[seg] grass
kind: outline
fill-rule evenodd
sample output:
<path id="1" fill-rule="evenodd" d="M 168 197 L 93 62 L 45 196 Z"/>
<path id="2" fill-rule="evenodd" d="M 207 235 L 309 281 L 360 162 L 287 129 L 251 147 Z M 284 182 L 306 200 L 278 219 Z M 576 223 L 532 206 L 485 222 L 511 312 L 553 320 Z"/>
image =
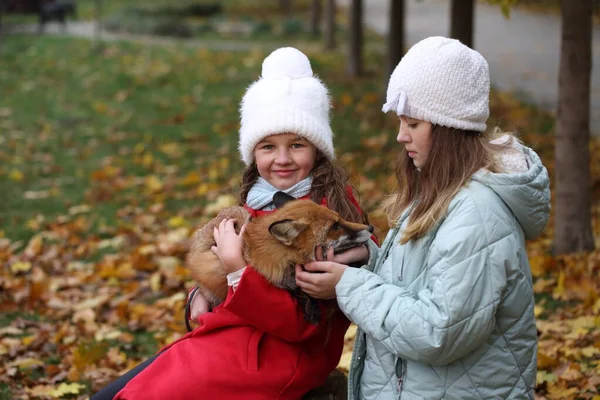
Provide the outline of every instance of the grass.
<path id="1" fill-rule="evenodd" d="M 244 53 L 213 52 L 181 47 L 164 47 L 125 43 L 111 44 L 101 52 L 96 52 L 88 41 L 64 38 L 9 37 L 0 55 L 5 62 L 0 74 L 0 128 L 0 191 L 5 195 L 0 207 L 0 226 L 5 236 L 26 241 L 40 226 L 62 216 L 87 215 L 82 230 L 109 236 L 113 229 L 128 224 L 128 217 L 136 207 L 146 208 L 159 203 L 167 216 L 186 211 L 193 220 L 195 206 L 202 206 L 222 193 L 232 191 L 238 180 L 242 166 L 237 155 L 238 105 L 246 86 L 258 77 L 265 50 L 256 50 Z M 361 167 L 369 179 L 384 182 L 392 167 L 373 160 L 373 168 L 363 168 L 364 157 L 379 158 L 377 154 L 364 154 L 393 144 L 396 120 L 379 112 L 383 94 L 382 60 L 379 54 L 369 54 L 368 77 L 353 81 L 344 76 L 344 57 L 338 53 L 312 54 L 313 68 L 330 86 L 335 110 L 333 121 L 337 150 L 352 172 L 359 174 Z M 538 111 L 524 110 L 519 102 L 503 94 L 493 95 L 492 103 L 501 113 L 495 116 L 504 126 L 548 131 L 552 123 L 550 117 Z M 366 137 L 384 135 L 383 142 L 365 150 L 363 141 Z"/>
<path id="2" fill-rule="evenodd" d="M 0 121 L 3 145 L 0 151 L 0 190 L 6 195 L 0 210 L 0 224 L 6 235 L 15 239 L 28 239 L 42 221 L 51 221 L 59 215 L 77 212 L 73 207 L 84 204 L 93 207 L 89 229 L 100 232 L 103 226 L 120 226 L 118 211 L 127 205 L 146 206 L 156 203 L 164 203 L 168 212 L 193 205 L 198 199 L 191 190 L 183 194 L 175 192 L 178 187 L 197 189 L 201 182 L 214 189 L 229 181 L 241 167 L 237 154 L 238 104 L 246 86 L 258 76 L 261 61 L 266 54 L 259 51 L 242 54 L 175 48 L 148 47 L 124 43 L 111 45 L 101 53 L 94 52 L 89 42 L 71 39 L 11 37 L 2 51 L 6 67 L 0 73 L 0 91 L 5 94 L 0 101 L 4 116 Z M 176 185 L 170 193 L 158 193 L 163 184 Z M 341 130 L 346 130 L 357 121 L 341 121 Z M 349 145 L 359 142 L 357 137 L 343 142 Z"/>

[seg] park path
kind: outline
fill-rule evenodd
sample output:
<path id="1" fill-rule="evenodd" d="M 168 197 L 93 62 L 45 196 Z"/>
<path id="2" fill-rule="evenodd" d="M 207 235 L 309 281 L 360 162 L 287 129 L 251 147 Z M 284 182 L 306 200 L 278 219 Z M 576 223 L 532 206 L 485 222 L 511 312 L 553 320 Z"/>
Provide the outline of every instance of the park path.
<path id="1" fill-rule="evenodd" d="M 492 84 L 500 90 L 515 92 L 523 99 L 548 110 L 555 112 L 557 107 L 561 22 L 559 16 L 535 13 L 513 8 L 509 19 L 504 18 L 498 6 L 477 2 L 475 10 L 474 47 L 489 61 Z M 449 32 L 450 0 L 406 0 L 406 45 L 410 46 L 427 36 L 438 35 L 448 36 Z M 600 26 L 595 25 L 593 31 L 592 55 L 591 130 L 596 135 L 600 135 Z M 386 35 L 388 31 L 388 10 L 389 0 L 365 0 L 364 5 L 364 23 L 372 30 L 382 35 Z M 338 0 L 343 6 L 348 6 L 351 0 Z"/>

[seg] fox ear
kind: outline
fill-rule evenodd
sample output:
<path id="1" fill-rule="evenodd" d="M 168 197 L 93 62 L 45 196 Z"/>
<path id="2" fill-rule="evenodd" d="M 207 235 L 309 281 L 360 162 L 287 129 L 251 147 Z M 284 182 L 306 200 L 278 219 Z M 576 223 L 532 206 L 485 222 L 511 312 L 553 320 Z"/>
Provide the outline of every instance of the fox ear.
<path id="1" fill-rule="evenodd" d="M 301 232 L 302 232 L 306 229 L 308 225 L 301 222 L 296 221 L 289 219 L 284 219 L 273 223 L 269 226 L 269 230 L 270 234 L 286 246 L 290 246 Z"/>
<path id="2" fill-rule="evenodd" d="M 295 200 L 297 199 L 293 197 L 284 192 L 280 191 L 278 191 L 273 195 L 273 199 L 272 199 L 274 204 L 277 209 L 281 208 L 282 206 L 291 201 Z"/>

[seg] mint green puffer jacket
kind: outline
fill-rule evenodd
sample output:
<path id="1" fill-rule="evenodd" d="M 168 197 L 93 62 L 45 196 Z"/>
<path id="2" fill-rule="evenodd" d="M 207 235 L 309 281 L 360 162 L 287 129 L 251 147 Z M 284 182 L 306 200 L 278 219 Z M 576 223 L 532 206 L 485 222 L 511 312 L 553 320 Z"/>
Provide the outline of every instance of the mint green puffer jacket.
<path id="1" fill-rule="evenodd" d="M 390 231 L 377 255 L 375 247 L 371 248 L 373 263 L 360 269 L 348 268 L 335 288 L 340 309 L 358 326 L 349 379 L 349 398 L 371 400 L 412 399 L 533 399 L 536 375 L 537 345 L 532 279 L 524 240 L 538 237 L 548 220 L 550 195 L 548 174 L 536 153 L 529 148 L 514 143 L 527 159 L 525 170 L 517 173 L 495 174 L 482 170 L 475 174 L 470 182 L 451 202 L 445 218 L 426 236 L 403 245 L 399 243 L 401 233 L 407 222 L 407 213 L 400 218 L 398 228 Z"/>

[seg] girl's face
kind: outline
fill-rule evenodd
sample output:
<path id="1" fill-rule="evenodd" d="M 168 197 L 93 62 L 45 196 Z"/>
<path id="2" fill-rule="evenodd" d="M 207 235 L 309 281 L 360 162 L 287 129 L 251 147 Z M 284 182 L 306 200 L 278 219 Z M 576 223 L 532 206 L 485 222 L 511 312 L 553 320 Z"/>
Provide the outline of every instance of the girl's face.
<path id="1" fill-rule="evenodd" d="M 400 116 L 400 126 L 397 140 L 399 143 L 404 145 L 409 157 L 412 158 L 415 167 L 420 169 L 424 166 L 429 154 L 431 146 L 431 140 L 432 124 L 428 122 L 411 118 L 404 116 Z"/>
<path id="2" fill-rule="evenodd" d="M 275 187 L 282 190 L 287 189 L 309 176 L 315 163 L 316 155 L 316 147 L 308 141 L 295 134 L 289 133 L 268 136 L 258 143 L 254 150 L 254 156 L 258 171 L 261 177 L 266 180 Z"/>

